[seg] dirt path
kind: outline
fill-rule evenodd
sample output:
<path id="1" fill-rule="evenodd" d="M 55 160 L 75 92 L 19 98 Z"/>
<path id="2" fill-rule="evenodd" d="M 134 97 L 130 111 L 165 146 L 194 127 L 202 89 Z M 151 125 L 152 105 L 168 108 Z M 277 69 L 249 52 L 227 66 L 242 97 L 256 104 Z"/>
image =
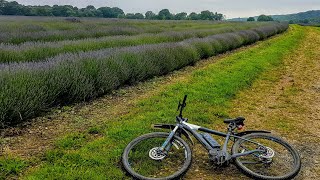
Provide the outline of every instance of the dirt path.
<path id="1" fill-rule="evenodd" d="M 301 154 L 303 167 L 300 176 L 296 179 L 316 179 L 320 177 L 320 149 L 319 145 L 320 141 L 320 53 L 320 32 L 312 28 L 307 28 L 307 35 L 305 40 L 295 52 L 284 59 L 284 67 L 275 71 L 268 75 L 262 80 L 257 81 L 253 87 L 249 90 L 242 92 L 233 103 L 234 109 L 230 110 L 235 117 L 238 114 L 246 116 L 248 120 L 247 123 L 251 128 L 259 128 L 272 129 L 282 136 L 290 140 L 299 150 Z M 276 78 L 278 75 L 279 79 Z"/>
<path id="2" fill-rule="evenodd" d="M 320 176 L 320 149 L 319 145 L 320 141 L 320 32 L 313 28 L 306 28 L 307 37 L 304 41 L 294 53 L 287 56 L 284 60 L 284 66 L 272 71 L 265 73 L 261 79 L 255 82 L 252 88 L 241 92 L 232 103 L 232 109 L 230 109 L 230 115 L 234 117 L 243 116 L 247 118 L 246 123 L 249 129 L 264 129 L 268 130 L 272 129 L 274 134 L 277 134 L 285 139 L 290 139 L 289 142 L 293 144 L 298 149 L 301 154 L 302 160 L 302 169 L 300 175 L 295 179 L 318 179 Z M 196 146 L 195 149 L 197 159 L 192 168 L 187 175 L 186 179 L 222 179 L 248 179 L 239 172 L 236 167 L 232 165 L 229 167 L 221 169 L 215 169 L 208 163 L 207 154 L 201 147 Z"/>

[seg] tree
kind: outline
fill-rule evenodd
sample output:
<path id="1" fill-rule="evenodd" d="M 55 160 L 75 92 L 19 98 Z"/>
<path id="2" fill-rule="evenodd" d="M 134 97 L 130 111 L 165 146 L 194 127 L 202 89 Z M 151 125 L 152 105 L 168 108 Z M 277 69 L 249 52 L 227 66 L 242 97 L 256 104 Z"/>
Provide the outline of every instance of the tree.
<path id="1" fill-rule="evenodd" d="M 109 7 L 102 7 L 97 9 L 99 10 L 97 11 L 100 11 L 102 15 L 102 17 L 108 18 L 111 17 L 111 8 Z"/>
<path id="2" fill-rule="evenodd" d="M 143 14 L 139 13 L 136 13 L 135 15 L 135 19 L 144 19 L 145 18 Z"/>
<path id="3" fill-rule="evenodd" d="M 126 17 L 126 15 L 124 14 L 122 14 L 118 16 L 118 18 L 123 19 L 127 18 Z"/>
<path id="4" fill-rule="evenodd" d="M 2 5 L 3 7 L 2 6 L 2 11 L 3 15 L 24 15 L 22 11 L 23 7 L 23 6 L 16 2 L 17 1 L 9 2 L 4 1 Z"/>
<path id="5" fill-rule="evenodd" d="M 222 21 L 224 19 L 224 15 L 220 13 L 217 13 L 217 11 L 214 15 L 214 20 L 218 21 Z"/>
<path id="6" fill-rule="evenodd" d="M 176 14 L 174 17 L 175 20 L 186 20 L 187 18 L 187 13 L 183 12 Z"/>
<path id="7" fill-rule="evenodd" d="M 169 20 L 173 19 L 173 16 L 168 9 L 164 9 L 160 11 L 158 15 L 158 19 L 163 20 Z"/>
<path id="8" fill-rule="evenodd" d="M 133 13 L 127 13 L 125 16 L 126 19 L 135 19 L 135 14 Z"/>
<path id="9" fill-rule="evenodd" d="M 150 19 L 156 19 L 156 14 L 151 11 L 147 11 L 145 14 L 145 18 L 148 19 L 152 20 Z"/>
<path id="10" fill-rule="evenodd" d="M 255 18 L 254 17 L 250 17 L 246 20 L 249 21 L 255 21 Z"/>
<path id="11" fill-rule="evenodd" d="M 307 24 L 311 23 L 310 22 L 310 20 L 309 19 L 306 19 L 302 20 L 302 23 Z"/>
<path id="12" fill-rule="evenodd" d="M 188 19 L 193 20 L 198 20 L 200 17 L 197 13 L 193 12 L 189 14 Z"/>
<path id="13" fill-rule="evenodd" d="M 274 21 L 272 17 L 271 16 L 261 15 L 260 15 L 257 20 L 260 21 Z"/>
<path id="14" fill-rule="evenodd" d="M 219 21 L 225 19 L 224 15 L 216 12 L 215 13 L 208 11 L 202 11 L 200 15 L 194 12 L 189 15 L 184 12 L 179 13 L 175 15 L 170 13 L 169 9 L 162 9 L 157 15 L 151 11 L 146 12 L 145 16 L 140 13 L 131 13 L 125 14 L 123 10 L 117 7 L 103 7 L 96 9 L 97 8 L 89 4 L 87 7 L 79 9 L 79 8 L 69 5 L 55 5 L 51 6 L 47 5 L 43 6 L 32 6 L 30 5 L 26 6 L 14 1 L 0 0 L 0 15 L 14 15 L 37 16 L 61 16 L 68 17 L 72 16 L 79 17 L 93 17 L 116 18 L 143 19 L 149 19 L 172 20 L 187 20 L 214 20 Z"/>
<path id="15" fill-rule="evenodd" d="M 127 13 L 129 14 L 126 14 L 125 18 L 128 19 L 144 19 L 144 15 L 140 13 L 134 13 L 136 14 L 132 13 Z"/>
<path id="16" fill-rule="evenodd" d="M 115 7 L 111 8 L 111 10 L 113 15 L 112 18 L 116 18 L 120 15 L 124 15 L 125 14 L 123 10 L 117 7 Z"/>
<path id="17" fill-rule="evenodd" d="M 96 16 L 95 12 L 97 11 L 93 10 L 89 10 L 86 8 L 82 8 L 77 11 L 77 15 L 81 17 L 95 17 Z"/>
<path id="18" fill-rule="evenodd" d="M 116 18 L 120 16 L 118 15 L 124 15 L 124 13 L 122 9 L 116 7 L 112 8 L 108 7 L 102 7 L 98 9 L 102 14 L 103 17 L 108 18 Z"/>
<path id="19" fill-rule="evenodd" d="M 95 11 L 96 9 L 94 6 L 90 5 L 88 5 L 85 9 L 92 11 Z"/>
<path id="20" fill-rule="evenodd" d="M 31 9 L 30 16 L 53 16 L 52 12 L 52 8 L 49 6 L 34 6 L 29 8 Z"/>
<path id="21" fill-rule="evenodd" d="M 3 9 L 5 5 L 7 2 L 4 0 L 0 0 L 0 15 L 4 14 L 3 13 Z"/>
<path id="22" fill-rule="evenodd" d="M 87 6 L 86 8 L 82 8 L 78 10 L 77 11 L 77 16 L 84 17 L 96 17 L 100 16 L 98 14 L 99 10 L 98 12 L 95 7 L 91 5 Z"/>
<path id="23" fill-rule="evenodd" d="M 211 12 L 207 10 L 206 11 L 202 11 L 200 14 L 200 19 L 203 20 L 213 20 L 214 18 L 213 19 L 214 14 Z"/>
<path id="24" fill-rule="evenodd" d="M 52 9 L 52 13 L 55 17 L 56 16 L 68 17 L 76 15 L 76 11 L 74 11 L 73 6 L 67 5 L 62 6 L 56 5 L 54 5 Z"/>
<path id="25" fill-rule="evenodd" d="M 4 0 L 0 0 L 0 8 L 3 7 L 4 7 L 4 5 L 8 2 Z"/>

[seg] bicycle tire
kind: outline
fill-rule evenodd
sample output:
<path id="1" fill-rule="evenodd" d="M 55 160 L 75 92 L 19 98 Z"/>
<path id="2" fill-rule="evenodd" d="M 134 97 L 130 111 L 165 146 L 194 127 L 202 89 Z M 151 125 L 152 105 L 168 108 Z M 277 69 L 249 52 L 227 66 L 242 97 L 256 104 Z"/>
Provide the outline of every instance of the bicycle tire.
<path id="1" fill-rule="evenodd" d="M 286 149 L 292 155 L 293 159 L 293 167 L 291 171 L 290 172 L 283 175 L 277 176 L 268 176 L 260 174 L 256 172 L 254 172 L 244 165 L 240 160 L 241 157 L 235 158 L 235 164 L 238 168 L 241 171 L 248 176 L 255 179 L 268 180 L 285 180 L 294 178 L 299 172 L 301 168 L 301 159 L 297 151 L 288 143 L 282 139 L 273 135 L 269 134 L 261 133 L 252 133 L 254 134 L 250 134 L 243 136 L 242 137 L 242 138 L 247 139 L 263 139 L 271 141 L 277 143 Z M 240 144 L 246 141 L 242 139 L 238 139 L 235 143 L 232 148 L 232 154 L 240 152 L 239 151 Z M 275 152 L 275 156 L 277 155 Z"/>
<path id="2" fill-rule="evenodd" d="M 180 170 L 169 176 L 160 178 L 154 178 L 146 177 L 134 171 L 130 165 L 129 158 L 129 154 L 132 148 L 140 142 L 152 138 L 160 137 L 165 138 L 169 136 L 169 133 L 155 132 L 157 133 L 152 133 L 143 135 L 135 139 L 128 144 L 123 153 L 122 158 L 122 163 L 124 168 L 132 177 L 136 179 L 149 180 L 163 180 L 163 179 L 167 180 L 176 179 L 184 175 L 190 167 L 192 160 L 192 152 L 189 145 L 181 138 L 177 136 L 173 136 L 173 140 L 177 140 L 182 143 L 185 149 L 186 154 L 187 153 L 185 162 Z"/>

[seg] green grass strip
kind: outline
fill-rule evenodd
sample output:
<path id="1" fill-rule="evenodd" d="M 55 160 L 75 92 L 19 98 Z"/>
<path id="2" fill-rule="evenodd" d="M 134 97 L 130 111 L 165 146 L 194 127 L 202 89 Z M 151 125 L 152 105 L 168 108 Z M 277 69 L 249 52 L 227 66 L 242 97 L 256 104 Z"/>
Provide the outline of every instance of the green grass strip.
<path id="1" fill-rule="evenodd" d="M 131 109 L 129 114 L 122 116 L 107 124 L 98 130 L 103 136 L 96 140 L 92 141 L 88 140 L 89 134 L 83 134 L 69 135 L 65 138 L 58 141 L 55 149 L 46 153 L 43 164 L 39 168 L 31 170 L 27 174 L 26 179 L 122 179 L 126 177 L 120 167 L 120 156 L 125 146 L 134 138 L 142 134 L 152 131 L 150 127 L 152 123 L 175 123 L 175 118 L 177 101 L 185 94 L 189 94 L 188 105 L 185 112 L 185 116 L 189 118 L 191 123 L 196 123 L 200 125 L 219 124 L 222 122 L 220 118 L 228 115 L 226 113 L 230 102 L 238 92 L 248 87 L 264 72 L 281 65 L 283 57 L 295 49 L 304 36 L 304 31 L 302 27 L 292 26 L 292 29 L 283 35 L 277 37 L 260 43 L 256 46 L 233 54 L 201 70 L 197 70 L 183 82 L 179 82 L 168 87 L 162 92 L 146 100 L 142 100 Z M 67 145 L 77 144 L 75 147 Z"/>
<path id="2" fill-rule="evenodd" d="M 12 176 L 17 175 L 27 166 L 27 163 L 19 159 L 11 157 L 0 157 L 0 180 L 9 179 L 11 175 Z"/>

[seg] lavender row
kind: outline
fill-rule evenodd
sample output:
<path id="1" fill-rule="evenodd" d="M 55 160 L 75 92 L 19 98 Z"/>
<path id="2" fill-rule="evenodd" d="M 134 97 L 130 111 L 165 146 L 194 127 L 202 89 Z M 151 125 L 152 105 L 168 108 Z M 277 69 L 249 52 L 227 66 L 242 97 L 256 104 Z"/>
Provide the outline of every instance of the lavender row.
<path id="1" fill-rule="evenodd" d="M 11 124 L 18 123 L 27 118 L 33 117 L 53 106 L 89 100 L 96 97 L 107 93 L 125 84 L 130 84 L 156 76 L 165 74 L 191 64 L 195 63 L 201 59 L 234 49 L 244 45 L 253 43 L 284 31 L 288 28 L 287 24 L 276 24 L 273 26 L 262 27 L 254 29 L 215 35 L 204 38 L 195 38 L 176 43 L 166 43 L 120 48 L 111 48 L 97 51 L 85 52 L 74 54 L 63 54 L 39 63 L 19 63 L 0 66 L 0 121 L 4 124 Z"/>
<path id="2" fill-rule="evenodd" d="M 173 22 L 167 21 L 163 22 L 143 20 L 138 21 L 132 20 L 101 20 L 95 19 L 87 20 L 83 20 L 79 23 L 73 23 L 67 22 L 62 19 L 57 19 L 49 21 L 35 21 L 34 18 L 30 18 L 23 21 L 22 20 L 10 21 L 0 21 L 0 43 L 6 43 L 19 44 L 30 41 L 38 41 L 49 42 L 70 39 L 79 39 L 118 35 L 133 35 L 145 33 L 157 33 L 167 31 L 180 31 L 188 29 L 194 29 L 213 28 L 227 25 L 228 26 L 238 23 L 225 23 L 193 22 L 192 21 L 186 22 Z M 264 24 L 262 23 L 242 23 L 245 24 Z"/>
<path id="3" fill-rule="evenodd" d="M 176 42 L 195 37 L 201 38 L 212 35 L 221 33 L 232 32 L 239 30 L 246 29 L 252 26 L 237 26 L 235 27 L 226 27 L 211 29 L 192 30 L 181 32 L 165 32 L 157 34 L 144 34 L 133 36 L 116 36 L 97 38 L 86 39 L 76 40 L 69 40 L 54 42 L 28 42 L 18 45 L 0 44 L 0 63 L 21 62 L 36 61 L 40 61 L 46 58 L 54 56 L 63 53 L 85 51 L 89 51 L 107 48 L 116 47 L 129 46 L 133 46 L 145 44 L 151 44 L 169 42 Z"/>
<path id="4" fill-rule="evenodd" d="M 13 32 L 0 33 L 0 42 L 18 44 L 29 41 L 58 41 L 66 39 L 80 39 L 90 37 L 100 37 L 104 36 L 123 35 L 134 35 L 139 34 L 147 32 L 146 31 L 140 28 L 134 27 L 105 27 L 107 28 L 102 28 L 94 29 L 96 28 L 88 29 L 78 29 L 70 31 L 59 31 L 61 30 L 49 31 L 28 32 L 18 33 Z"/>

